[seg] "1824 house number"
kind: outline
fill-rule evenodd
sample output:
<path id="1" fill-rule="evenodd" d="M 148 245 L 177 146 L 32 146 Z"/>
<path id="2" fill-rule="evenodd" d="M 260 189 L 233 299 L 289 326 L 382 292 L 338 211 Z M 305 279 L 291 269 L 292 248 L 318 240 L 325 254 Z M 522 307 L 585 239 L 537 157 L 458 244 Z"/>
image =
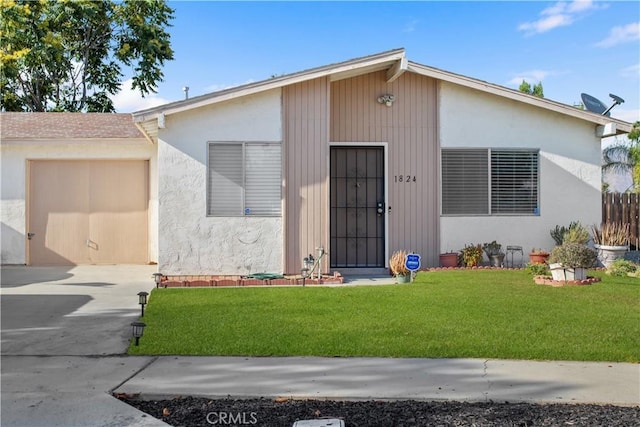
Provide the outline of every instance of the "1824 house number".
<path id="1" fill-rule="evenodd" d="M 417 182 L 416 177 L 415 175 L 395 175 L 394 178 L 394 182 L 399 183 L 413 183 Z"/>

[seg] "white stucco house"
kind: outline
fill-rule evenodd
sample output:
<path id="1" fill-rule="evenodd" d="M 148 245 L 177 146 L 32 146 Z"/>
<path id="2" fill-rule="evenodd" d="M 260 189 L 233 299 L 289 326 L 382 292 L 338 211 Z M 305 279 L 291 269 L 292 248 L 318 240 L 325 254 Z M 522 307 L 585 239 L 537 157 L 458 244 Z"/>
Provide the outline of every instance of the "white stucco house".
<path id="1" fill-rule="evenodd" d="M 387 267 L 390 254 L 399 248 L 421 253 L 423 266 L 437 266 L 439 253 L 463 248 L 466 244 L 496 241 L 504 245 L 551 248 L 550 228 L 579 220 L 585 225 L 601 222 L 601 137 L 629 132 L 631 124 L 479 80 L 411 62 L 402 48 L 220 91 L 133 113 L 132 120 L 142 133 L 113 152 L 99 144 L 90 149 L 81 144 L 55 144 L 35 157 L 36 144 L 2 143 L 2 190 L 3 262 L 30 263 L 29 246 L 29 220 L 37 204 L 24 178 L 37 156 L 63 159 L 104 156 L 146 161 L 148 262 L 158 262 L 158 270 L 167 275 L 189 274 L 238 275 L 264 272 L 298 274 L 302 258 L 322 246 L 328 254 L 321 265 L 323 273 L 354 268 L 373 271 Z M 88 237 L 84 240 L 88 248 L 99 243 Z M 23 177 L 12 184 L 5 183 L 17 174 Z M 4 227 L 11 229 L 11 236 L 5 240 Z M 138 179 L 132 171 L 128 182 Z M 13 213 L 5 215 L 6 205 Z"/>

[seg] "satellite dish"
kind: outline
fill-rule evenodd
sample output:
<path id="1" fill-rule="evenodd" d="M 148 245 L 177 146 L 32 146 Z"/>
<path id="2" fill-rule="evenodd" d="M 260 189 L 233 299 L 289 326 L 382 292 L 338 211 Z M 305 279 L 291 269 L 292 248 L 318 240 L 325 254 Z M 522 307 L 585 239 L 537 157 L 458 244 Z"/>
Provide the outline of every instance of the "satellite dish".
<path id="1" fill-rule="evenodd" d="M 581 97 L 586 109 L 597 114 L 604 114 L 607 110 L 607 106 L 603 102 L 596 98 L 592 96 L 582 92 Z"/>
<path id="2" fill-rule="evenodd" d="M 586 109 L 597 114 L 605 115 L 606 116 L 610 116 L 611 109 L 617 105 L 624 103 L 624 100 L 620 97 L 613 94 L 608 95 L 613 99 L 614 103 L 609 107 L 598 99 L 592 96 L 582 92 L 581 97 Z"/>

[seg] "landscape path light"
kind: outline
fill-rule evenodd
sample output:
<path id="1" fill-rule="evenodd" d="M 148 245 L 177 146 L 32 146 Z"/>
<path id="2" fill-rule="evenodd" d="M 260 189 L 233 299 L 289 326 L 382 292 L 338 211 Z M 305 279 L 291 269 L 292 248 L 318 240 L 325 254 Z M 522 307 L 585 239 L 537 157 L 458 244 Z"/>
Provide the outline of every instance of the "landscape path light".
<path id="1" fill-rule="evenodd" d="M 161 283 L 162 279 L 162 273 L 156 272 L 157 273 L 153 273 L 154 280 L 157 288 L 158 287 L 159 287 Z"/>
<path id="2" fill-rule="evenodd" d="M 143 335 L 144 328 L 146 327 L 146 324 L 142 322 L 137 321 L 131 323 L 132 329 L 132 335 L 135 339 L 135 345 L 138 346 L 139 344 L 139 340 Z"/>
<path id="3" fill-rule="evenodd" d="M 144 308 L 147 303 L 148 292 L 142 291 L 137 294 L 139 297 L 139 303 L 141 306 L 141 317 L 144 317 Z"/>

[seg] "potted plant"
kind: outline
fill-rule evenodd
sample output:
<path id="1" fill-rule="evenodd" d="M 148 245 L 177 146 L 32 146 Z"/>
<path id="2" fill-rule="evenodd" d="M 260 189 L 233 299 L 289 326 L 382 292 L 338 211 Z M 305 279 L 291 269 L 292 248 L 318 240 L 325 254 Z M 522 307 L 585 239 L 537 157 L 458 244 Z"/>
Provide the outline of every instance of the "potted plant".
<path id="1" fill-rule="evenodd" d="M 543 249 L 539 248 L 533 248 L 529 254 L 531 264 L 545 264 L 550 255 L 551 254 L 547 251 Z"/>
<path id="2" fill-rule="evenodd" d="M 488 258 L 491 266 L 495 267 L 499 267 L 503 266 L 504 259 L 505 255 L 501 249 L 502 246 L 494 240 L 490 243 L 484 243 L 482 247 Z"/>
<path id="3" fill-rule="evenodd" d="M 570 223 L 568 227 L 556 225 L 555 228 L 550 230 L 551 237 L 555 240 L 557 246 L 561 245 L 565 242 L 569 243 L 569 242 L 586 244 L 590 238 L 589 232 L 578 220 Z"/>
<path id="4" fill-rule="evenodd" d="M 407 269 L 405 264 L 407 255 L 406 251 L 400 250 L 393 253 L 390 259 L 390 268 L 392 273 L 396 278 L 398 283 L 409 283 L 411 278 L 411 272 Z"/>
<path id="5" fill-rule="evenodd" d="M 573 280 L 583 280 L 587 278 L 586 273 L 587 268 L 591 267 L 595 263 L 597 255 L 595 250 L 590 248 L 585 245 L 577 243 L 564 243 L 554 248 L 551 253 L 549 259 L 549 266 L 554 280 L 568 281 Z"/>
<path id="6" fill-rule="evenodd" d="M 459 255 L 457 252 L 453 252 L 449 251 L 450 252 L 443 253 L 439 255 L 440 265 L 442 267 L 457 267 L 458 265 L 458 259 Z"/>
<path id="7" fill-rule="evenodd" d="M 599 263 L 606 268 L 609 268 L 612 263 L 617 259 L 623 258 L 629 248 L 629 224 L 613 223 L 603 223 L 600 227 L 592 226 L 594 245 L 597 251 Z"/>
<path id="8" fill-rule="evenodd" d="M 462 261 L 466 267 L 474 267 L 479 265 L 482 260 L 483 256 L 483 252 L 481 244 L 474 245 L 472 244 L 464 247 L 461 252 Z"/>

